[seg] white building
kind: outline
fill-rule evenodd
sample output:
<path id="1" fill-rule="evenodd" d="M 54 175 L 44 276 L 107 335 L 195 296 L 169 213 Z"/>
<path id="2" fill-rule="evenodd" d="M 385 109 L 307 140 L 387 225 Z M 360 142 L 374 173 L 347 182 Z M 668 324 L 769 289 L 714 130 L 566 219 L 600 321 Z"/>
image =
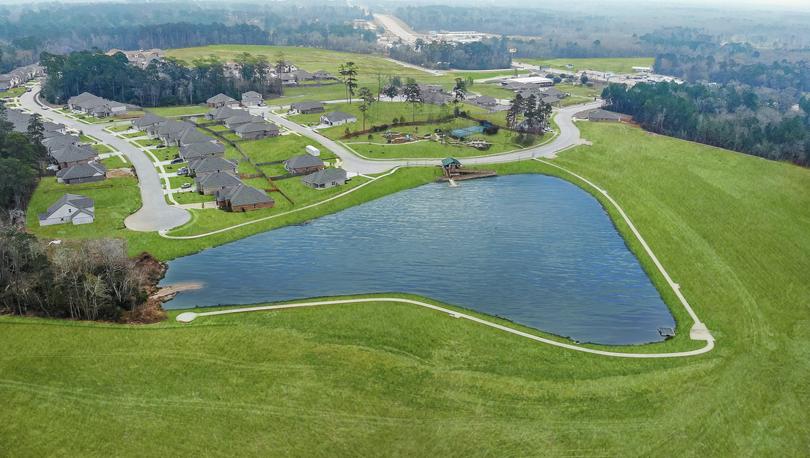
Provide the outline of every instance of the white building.
<path id="1" fill-rule="evenodd" d="M 75 194 L 64 194 L 58 201 L 48 208 L 45 212 L 38 215 L 39 223 L 42 226 L 71 223 L 75 225 L 92 223 L 94 220 L 94 203 L 93 199 L 83 196 Z"/>

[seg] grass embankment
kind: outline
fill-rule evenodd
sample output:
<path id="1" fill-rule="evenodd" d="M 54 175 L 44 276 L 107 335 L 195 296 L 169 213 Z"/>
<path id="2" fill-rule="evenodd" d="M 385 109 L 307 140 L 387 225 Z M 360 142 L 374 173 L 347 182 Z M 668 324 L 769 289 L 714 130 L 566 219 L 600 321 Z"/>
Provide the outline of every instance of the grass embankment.
<path id="1" fill-rule="evenodd" d="M 643 67 L 652 67 L 655 61 L 655 57 L 630 57 L 626 58 L 570 58 L 548 59 L 532 59 L 516 58 L 517 61 L 533 65 L 546 66 L 565 71 L 574 72 L 585 70 L 590 70 L 617 73 L 633 73 L 632 67 L 636 66 Z M 572 68 L 566 68 L 569 64 L 573 66 Z"/>
<path id="2" fill-rule="evenodd" d="M 0 343 L 8 351 L 0 363 L 3 408 L 0 412 L 0 435 L 8 453 L 38 455 L 52 453 L 95 455 L 114 453 L 121 455 L 213 453 L 339 455 L 418 454 L 441 455 L 653 455 L 663 450 L 676 456 L 801 455 L 810 447 L 807 378 L 810 368 L 810 311 L 807 307 L 810 240 L 810 170 L 648 134 L 629 126 L 584 124 L 582 133 L 595 144 L 566 152 L 554 161 L 602 185 L 622 205 L 719 341 L 715 351 L 697 358 L 643 361 L 605 358 L 555 348 L 415 307 L 389 304 L 362 304 L 207 318 L 184 327 L 170 321 L 145 328 L 0 317 Z M 501 173 L 541 172 L 566 175 L 540 163 L 527 162 L 498 166 Z"/>

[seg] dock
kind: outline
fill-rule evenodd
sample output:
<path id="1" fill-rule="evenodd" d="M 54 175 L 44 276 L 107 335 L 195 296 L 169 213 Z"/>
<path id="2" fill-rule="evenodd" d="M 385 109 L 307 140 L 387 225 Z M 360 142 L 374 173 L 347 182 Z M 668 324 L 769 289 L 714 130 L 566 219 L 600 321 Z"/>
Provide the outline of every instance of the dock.
<path id="1" fill-rule="evenodd" d="M 451 181 L 455 182 L 475 179 L 492 177 L 497 176 L 497 172 L 490 170 L 465 169 L 457 159 L 451 157 L 443 160 L 441 167 L 443 170 L 443 176 L 436 181 L 441 182 L 446 182 Z"/>

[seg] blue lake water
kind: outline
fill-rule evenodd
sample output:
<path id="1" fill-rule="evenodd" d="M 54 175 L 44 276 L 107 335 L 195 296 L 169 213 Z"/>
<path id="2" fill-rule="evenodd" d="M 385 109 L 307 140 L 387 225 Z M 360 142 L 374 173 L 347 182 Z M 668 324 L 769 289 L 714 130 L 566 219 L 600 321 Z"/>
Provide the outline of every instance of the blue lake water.
<path id="1" fill-rule="evenodd" d="M 674 319 L 660 296 L 598 202 L 592 196 L 566 181 L 542 175 L 518 175 L 464 182 L 456 189 L 444 184 L 432 184 L 405 191 L 300 225 L 274 230 L 171 261 L 163 284 L 192 281 L 203 283 L 203 289 L 183 292 L 165 306 L 171 308 L 269 302 L 312 297 L 387 292 L 413 293 L 501 317 L 532 327 L 581 341 L 608 344 L 632 344 L 662 341 L 657 328 L 674 326 Z"/>

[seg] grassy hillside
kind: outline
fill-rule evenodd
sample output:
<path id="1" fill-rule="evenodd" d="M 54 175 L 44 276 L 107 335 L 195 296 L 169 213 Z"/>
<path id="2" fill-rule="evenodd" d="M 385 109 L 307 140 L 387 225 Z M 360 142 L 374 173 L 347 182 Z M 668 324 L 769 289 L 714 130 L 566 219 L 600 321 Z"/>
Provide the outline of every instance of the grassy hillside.
<path id="1" fill-rule="evenodd" d="M 565 152 L 555 162 L 601 184 L 625 209 L 719 341 L 714 351 L 698 358 L 643 361 L 609 359 L 541 345 L 468 322 L 405 305 L 364 304 L 208 318 L 183 327 L 170 322 L 148 327 L 124 327 L 0 317 L 0 343 L 6 350 L 0 362 L 0 441 L 10 455 L 39 455 L 55 452 L 68 455 L 289 454 L 315 456 L 356 455 L 572 455 L 647 456 L 664 452 L 673 456 L 804 455 L 810 450 L 807 377 L 810 372 L 810 284 L 806 281 L 810 263 L 810 170 L 648 134 L 629 126 L 584 124 L 582 133 L 595 144 Z M 501 173 L 543 172 L 565 175 L 537 162 L 498 166 Z"/>
<path id="2" fill-rule="evenodd" d="M 618 73 L 633 73 L 632 66 L 645 66 L 649 67 L 653 65 L 655 59 L 652 57 L 636 57 L 634 58 L 570 58 L 548 59 L 525 59 L 521 58 L 515 59 L 521 62 L 534 65 L 547 66 L 570 71 L 591 70 Z M 571 70 L 566 67 L 567 63 L 574 66 Z"/>

